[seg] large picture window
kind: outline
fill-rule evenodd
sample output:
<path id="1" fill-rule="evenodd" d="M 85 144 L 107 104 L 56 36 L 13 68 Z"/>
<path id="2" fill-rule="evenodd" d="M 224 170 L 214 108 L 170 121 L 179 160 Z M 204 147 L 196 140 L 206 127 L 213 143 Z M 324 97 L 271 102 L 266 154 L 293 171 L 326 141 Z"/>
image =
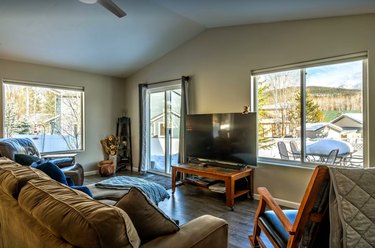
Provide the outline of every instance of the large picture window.
<path id="1" fill-rule="evenodd" d="M 366 57 L 358 56 L 339 60 L 320 61 L 282 68 L 252 72 L 252 77 L 255 101 L 253 106 L 258 113 L 258 153 L 261 160 L 288 160 L 288 164 L 321 163 L 349 166 L 363 167 L 365 154 L 364 146 L 366 142 L 364 131 L 365 122 L 364 115 L 364 87 L 366 83 Z"/>
<path id="2" fill-rule="evenodd" d="M 83 150 L 83 102 L 84 92 L 83 88 L 70 88 L 41 85 L 34 83 L 23 83 L 8 81 L 3 81 L 3 127 L 4 137 L 9 138 L 30 138 L 35 144 L 40 152 L 44 153 L 55 152 L 67 152 Z"/>

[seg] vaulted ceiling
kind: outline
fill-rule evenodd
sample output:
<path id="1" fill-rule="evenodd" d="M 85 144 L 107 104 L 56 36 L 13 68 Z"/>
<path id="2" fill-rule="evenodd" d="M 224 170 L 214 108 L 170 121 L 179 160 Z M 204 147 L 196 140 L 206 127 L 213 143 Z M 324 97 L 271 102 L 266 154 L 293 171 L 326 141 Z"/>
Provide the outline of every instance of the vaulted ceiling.
<path id="1" fill-rule="evenodd" d="M 370 13 L 375 13 L 375 0 L 269 0 L 265 1 L 251 0 L 112 0 L 127 13 L 127 17 L 119 18 L 98 4 L 86 4 L 76 0 L 0 0 L 0 58 L 10 60 L 26 62 L 97 73 L 119 77 L 126 77 L 191 39 L 207 28 L 269 22 Z"/>

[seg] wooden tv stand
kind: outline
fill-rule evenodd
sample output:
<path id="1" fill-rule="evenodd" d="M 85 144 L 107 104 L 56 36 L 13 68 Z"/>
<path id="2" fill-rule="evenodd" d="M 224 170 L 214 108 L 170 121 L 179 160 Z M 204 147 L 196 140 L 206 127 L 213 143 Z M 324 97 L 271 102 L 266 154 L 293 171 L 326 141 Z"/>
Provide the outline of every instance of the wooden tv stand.
<path id="1" fill-rule="evenodd" d="M 172 194 L 175 192 L 176 178 L 178 172 L 210 178 L 221 180 L 225 182 L 226 194 L 226 205 L 233 210 L 234 203 L 234 199 L 242 195 L 246 194 L 250 195 L 250 198 L 253 199 L 253 181 L 253 169 L 248 168 L 241 170 L 235 170 L 218 167 L 212 166 L 202 166 L 194 164 L 181 164 L 177 165 L 172 165 Z M 235 181 L 242 178 L 247 178 L 248 182 L 248 188 L 243 190 L 235 190 Z"/>

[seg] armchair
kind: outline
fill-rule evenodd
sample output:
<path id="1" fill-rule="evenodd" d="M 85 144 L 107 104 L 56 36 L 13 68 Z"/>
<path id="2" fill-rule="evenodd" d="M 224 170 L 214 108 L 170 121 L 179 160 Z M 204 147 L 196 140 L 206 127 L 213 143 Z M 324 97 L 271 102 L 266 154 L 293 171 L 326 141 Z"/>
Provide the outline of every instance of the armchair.
<path id="1" fill-rule="evenodd" d="M 0 140 L 0 156 L 3 156 L 17 162 L 15 157 L 19 154 L 26 155 L 31 155 L 34 157 L 30 157 L 35 161 L 40 160 L 40 154 L 34 143 L 28 138 L 5 138 Z M 84 176 L 84 170 L 81 164 L 75 163 L 72 159 L 71 163 L 67 163 L 67 159 L 59 159 L 54 163 L 64 172 L 65 176 L 70 178 L 74 183 L 74 184 L 79 186 L 83 184 Z M 30 163 L 26 165 L 30 165 Z"/>
<path id="2" fill-rule="evenodd" d="M 273 198 L 267 189 L 263 187 L 258 188 L 258 192 L 260 196 L 259 204 L 255 216 L 253 234 L 249 236 L 250 245 L 253 247 L 266 247 L 265 243 L 261 238 L 260 233 L 263 232 L 268 238 L 274 247 L 329 247 L 329 213 L 328 209 L 329 177 L 328 167 L 324 166 L 317 166 L 314 171 L 311 179 L 309 183 L 302 201 L 298 210 L 282 210 Z M 267 206 L 272 210 L 265 211 Z"/>

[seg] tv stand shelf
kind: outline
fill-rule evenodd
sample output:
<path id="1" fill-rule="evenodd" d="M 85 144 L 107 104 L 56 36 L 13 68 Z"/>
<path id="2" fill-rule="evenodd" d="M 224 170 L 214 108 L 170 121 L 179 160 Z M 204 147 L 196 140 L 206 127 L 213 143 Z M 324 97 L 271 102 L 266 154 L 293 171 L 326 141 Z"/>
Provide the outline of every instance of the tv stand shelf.
<path id="1" fill-rule="evenodd" d="M 176 178 L 178 172 L 183 173 L 194 175 L 201 176 L 214 179 L 224 181 L 225 183 L 226 205 L 233 210 L 234 204 L 234 199 L 242 195 L 247 194 L 253 199 L 253 168 L 245 168 L 241 170 L 236 170 L 218 167 L 212 166 L 200 166 L 196 164 L 179 164 L 177 165 L 172 165 L 172 194 L 175 192 Z M 235 186 L 235 182 L 242 178 L 247 178 L 248 185 L 247 189 L 241 190 L 236 191 Z"/>

